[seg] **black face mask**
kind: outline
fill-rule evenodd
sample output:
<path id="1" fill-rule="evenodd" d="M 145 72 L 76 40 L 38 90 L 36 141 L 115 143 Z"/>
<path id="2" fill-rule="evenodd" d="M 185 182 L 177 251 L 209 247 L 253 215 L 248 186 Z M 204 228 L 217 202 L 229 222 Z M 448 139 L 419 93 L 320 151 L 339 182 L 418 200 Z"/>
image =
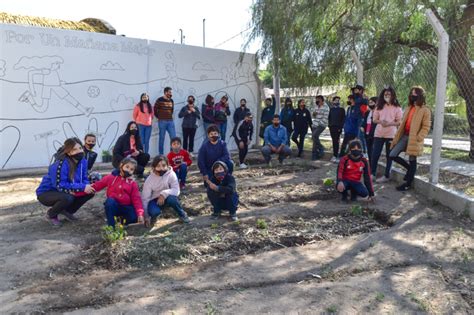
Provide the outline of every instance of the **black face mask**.
<path id="1" fill-rule="evenodd" d="M 410 95 L 410 100 L 413 104 L 414 103 L 418 100 L 418 96 L 416 95 Z"/>
<path id="2" fill-rule="evenodd" d="M 141 102 L 145 104 L 146 103 L 148 103 L 148 100 L 142 100 Z"/>
<path id="3" fill-rule="evenodd" d="M 158 172 L 159 176 L 163 176 L 167 171 L 165 170 L 161 170 Z"/>
<path id="4" fill-rule="evenodd" d="M 216 142 L 218 140 L 218 136 L 214 136 L 210 137 L 210 138 L 212 142 Z"/>
<path id="5" fill-rule="evenodd" d="M 333 104 L 334 106 L 338 106 L 341 104 L 338 102 L 334 102 Z"/>
<path id="6" fill-rule="evenodd" d="M 347 105 L 351 106 L 349 105 L 353 104 L 349 101 L 347 101 Z"/>
<path id="7" fill-rule="evenodd" d="M 273 123 L 274 128 L 275 127 L 279 127 L 280 124 L 278 123 Z"/>
<path id="8" fill-rule="evenodd" d="M 375 109 L 375 105 L 370 106 L 369 104 L 369 108 L 372 110 Z"/>
<path id="9" fill-rule="evenodd" d="M 95 144 L 87 144 L 87 147 L 91 150 L 94 148 Z"/>
<path id="10" fill-rule="evenodd" d="M 356 158 L 358 158 L 362 155 L 362 151 L 360 150 L 354 149 L 350 151 L 352 156 Z"/>
<path id="11" fill-rule="evenodd" d="M 77 161 L 79 161 L 83 159 L 84 157 L 84 153 L 82 152 L 78 152 L 80 153 L 77 153 L 73 155 L 71 155 L 71 159 L 72 158 Z"/>
<path id="12" fill-rule="evenodd" d="M 136 135 L 138 134 L 138 130 L 134 129 L 132 130 L 130 130 L 130 134 L 135 136 Z"/>
<path id="13" fill-rule="evenodd" d="M 318 101 L 320 100 L 316 101 L 316 103 L 319 107 L 320 104 L 320 101 Z"/>
<path id="14" fill-rule="evenodd" d="M 126 170 L 123 170 L 123 176 L 124 178 L 128 178 L 132 176 L 134 174 Z"/>
<path id="15" fill-rule="evenodd" d="M 189 101 L 188 99 L 188 104 L 193 104 L 194 102 L 191 98 Z"/>

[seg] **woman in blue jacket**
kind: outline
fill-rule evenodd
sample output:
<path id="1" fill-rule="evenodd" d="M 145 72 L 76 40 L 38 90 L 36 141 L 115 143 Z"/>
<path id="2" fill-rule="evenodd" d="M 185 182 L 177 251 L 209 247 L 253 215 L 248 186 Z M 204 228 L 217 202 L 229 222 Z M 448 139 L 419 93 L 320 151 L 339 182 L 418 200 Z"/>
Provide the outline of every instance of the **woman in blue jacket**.
<path id="1" fill-rule="evenodd" d="M 39 186 L 36 191 L 37 197 L 40 203 L 46 206 L 51 207 L 48 211 L 46 216 L 49 222 L 54 226 L 60 226 L 61 223 L 58 217 L 59 214 L 63 215 L 68 221 L 75 221 L 78 219 L 73 214 L 93 196 L 94 190 L 89 184 L 87 168 L 87 161 L 84 157 L 84 153 L 81 141 L 76 138 L 69 138 L 64 143 L 62 151 L 60 152 L 56 161 L 49 167 L 48 172 L 43 178 Z"/>

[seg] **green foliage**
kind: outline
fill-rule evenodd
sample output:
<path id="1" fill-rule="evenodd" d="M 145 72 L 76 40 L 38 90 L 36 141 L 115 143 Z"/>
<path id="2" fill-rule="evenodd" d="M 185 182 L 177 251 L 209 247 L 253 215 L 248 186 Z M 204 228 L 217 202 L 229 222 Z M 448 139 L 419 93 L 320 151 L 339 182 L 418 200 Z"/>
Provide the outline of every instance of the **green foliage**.
<path id="1" fill-rule="evenodd" d="M 326 310 L 329 314 L 333 314 L 337 312 L 337 306 L 333 305 L 332 305 L 328 307 L 327 306 Z"/>
<path id="2" fill-rule="evenodd" d="M 103 226 L 102 229 L 102 236 L 104 240 L 110 243 L 113 243 L 117 241 L 122 240 L 127 236 L 127 232 L 124 225 L 126 223 L 124 219 L 122 223 L 117 217 L 114 217 L 115 221 L 115 228 L 111 226 Z"/>
<path id="3" fill-rule="evenodd" d="M 217 223 L 213 223 L 212 225 L 211 223 L 211 229 L 217 229 L 219 225 Z"/>
<path id="4" fill-rule="evenodd" d="M 378 294 L 377 292 L 376 299 L 377 301 L 381 302 L 383 301 L 385 297 L 383 293 L 379 292 Z"/>
<path id="5" fill-rule="evenodd" d="M 325 178 L 323 181 L 324 186 L 329 187 L 333 186 L 335 183 L 334 179 L 332 178 Z"/>
<path id="6" fill-rule="evenodd" d="M 351 214 L 357 216 L 361 216 L 363 212 L 362 206 L 358 205 L 352 205 L 350 209 Z"/>
<path id="7" fill-rule="evenodd" d="M 263 230 L 268 228 L 268 226 L 265 220 L 263 219 L 257 219 L 256 224 L 256 225 L 258 229 L 262 229 Z"/>
<path id="8" fill-rule="evenodd" d="M 103 150 L 102 152 L 102 156 L 105 157 L 110 157 L 111 155 L 111 153 L 107 150 Z"/>

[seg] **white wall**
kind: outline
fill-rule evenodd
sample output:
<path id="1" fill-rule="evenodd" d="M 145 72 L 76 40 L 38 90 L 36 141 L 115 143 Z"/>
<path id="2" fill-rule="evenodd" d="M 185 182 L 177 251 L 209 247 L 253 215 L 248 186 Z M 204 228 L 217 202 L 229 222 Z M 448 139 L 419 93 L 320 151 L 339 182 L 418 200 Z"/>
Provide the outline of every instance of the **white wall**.
<path id="1" fill-rule="evenodd" d="M 118 36 L 83 32 L 0 24 L 0 169 L 42 166 L 48 165 L 51 156 L 59 145 L 68 137 L 77 136 L 82 139 L 86 132 L 98 133 L 97 152 L 110 149 L 132 118 L 132 109 L 142 92 L 148 92 L 153 103 L 161 95 L 165 86 L 172 86 L 175 105 L 174 118 L 178 136 L 182 136 L 181 121 L 177 116 L 188 95 L 192 94 L 196 97 L 199 108 L 207 94 L 215 95 L 216 101 L 224 94 L 229 94 L 232 114 L 241 98 L 246 98 L 248 106 L 256 117 L 258 89 L 254 74 L 255 68 L 254 55 L 246 54 L 242 65 L 238 64 L 239 53 L 198 47 L 128 38 Z M 152 156 L 157 154 L 158 130 L 154 120 L 150 149 Z M 230 139 L 233 123 L 230 117 L 226 140 L 231 148 L 235 148 L 234 140 Z M 201 121 L 198 129 L 195 147 L 199 148 L 204 135 Z M 93 107 L 90 116 L 84 114 L 86 107 Z M 165 142 L 168 151 L 169 137 Z"/>

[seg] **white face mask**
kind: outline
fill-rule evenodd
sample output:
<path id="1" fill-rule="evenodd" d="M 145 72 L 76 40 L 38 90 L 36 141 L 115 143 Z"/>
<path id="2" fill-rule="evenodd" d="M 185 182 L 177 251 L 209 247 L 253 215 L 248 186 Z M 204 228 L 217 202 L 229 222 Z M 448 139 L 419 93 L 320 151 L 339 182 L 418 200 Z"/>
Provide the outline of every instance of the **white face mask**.
<path id="1" fill-rule="evenodd" d="M 384 97 L 385 102 L 389 104 L 391 100 L 391 97 Z"/>

